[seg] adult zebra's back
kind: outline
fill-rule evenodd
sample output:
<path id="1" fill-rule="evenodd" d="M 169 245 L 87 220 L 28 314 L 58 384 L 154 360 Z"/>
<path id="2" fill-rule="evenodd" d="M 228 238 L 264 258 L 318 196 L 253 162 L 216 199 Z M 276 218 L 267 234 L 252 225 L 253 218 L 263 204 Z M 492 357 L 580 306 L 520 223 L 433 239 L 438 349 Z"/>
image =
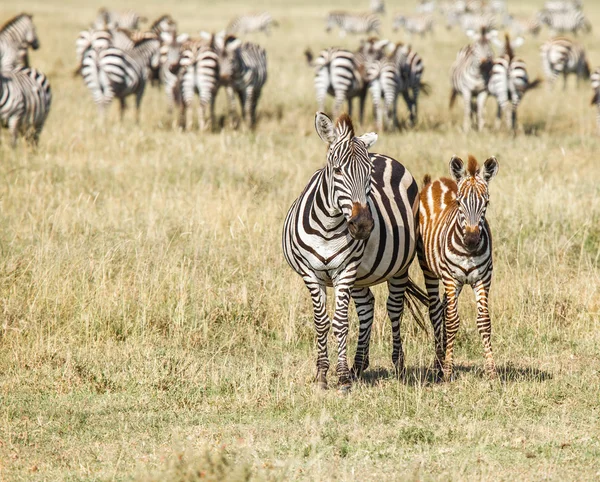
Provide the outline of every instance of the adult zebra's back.
<path id="1" fill-rule="evenodd" d="M 329 362 L 327 354 L 327 338 L 330 322 L 326 312 L 326 286 L 333 286 L 336 300 L 333 329 L 338 341 L 338 359 L 337 372 L 341 390 L 350 388 L 350 372 L 347 361 L 348 305 L 351 297 L 354 299 L 360 323 L 358 346 L 352 371 L 357 376 L 369 366 L 369 342 L 374 312 L 374 297 L 369 287 L 387 281 L 390 292 L 386 306 L 392 323 L 393 347 L 392 361 L 401 374 L 405 365 L 400 334 L 400 319 L 403 311 L 405 292 L 424 302 L 424 296 L 408 278 L 408 268 L 415 255 L 418 218 L 418 190 L 415 180 L 405 167 L 395 160 L 385 155 L 369 153 L 367 149 L 378 139 L 376 134 L 368 133 L 356 138 L 350 117 L 343 113 L 334 126 L 330 118 L 319 112 L 314 121 L 319 135 L 329 146 L 326 166 L 315 173 L 300 196 L 292 205 L 285 220 L 283 232 L 283 252 L 288 263 L 303 279 L 312 297 L 318 350 L 316 379 L 320 387 L 325 388 Z"/>

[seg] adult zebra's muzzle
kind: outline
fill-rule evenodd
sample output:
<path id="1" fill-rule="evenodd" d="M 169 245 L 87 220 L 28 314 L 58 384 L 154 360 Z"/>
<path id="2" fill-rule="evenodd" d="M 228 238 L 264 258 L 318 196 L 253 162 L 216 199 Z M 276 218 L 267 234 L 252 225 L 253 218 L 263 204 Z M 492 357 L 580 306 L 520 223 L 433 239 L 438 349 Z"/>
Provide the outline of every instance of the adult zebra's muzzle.
<path id="1" fill-rule="evenodd" d="M 348 225 L 350 234 L 354 239 L 363 240 L 368 238 L 373 230 L 374 226 L 374 222 L 368 205 L 362 205 L 358 203 L 353 203 L 352 208 L 352 215 L 348 221 Z"/>

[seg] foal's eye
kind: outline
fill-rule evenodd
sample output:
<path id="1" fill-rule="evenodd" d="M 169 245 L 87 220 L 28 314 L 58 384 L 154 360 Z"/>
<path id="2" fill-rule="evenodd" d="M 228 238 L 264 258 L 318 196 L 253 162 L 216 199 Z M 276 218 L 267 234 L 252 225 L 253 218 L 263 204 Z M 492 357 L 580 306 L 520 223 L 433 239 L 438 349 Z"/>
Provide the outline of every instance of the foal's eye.
<path id="1" fill-rule="evenodd" d="M 334 173 L 337 174 L 341 174 L 341 168 L 339 167 L 334 167 Z"/>

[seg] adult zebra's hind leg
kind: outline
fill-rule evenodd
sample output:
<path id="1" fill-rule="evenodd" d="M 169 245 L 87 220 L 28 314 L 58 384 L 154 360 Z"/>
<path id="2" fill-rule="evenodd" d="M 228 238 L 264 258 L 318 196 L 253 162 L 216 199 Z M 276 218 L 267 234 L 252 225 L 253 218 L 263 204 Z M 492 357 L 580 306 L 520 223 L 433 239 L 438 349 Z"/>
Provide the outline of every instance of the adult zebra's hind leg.
<path id="1" fill-rule="evenodd" d="M 353 377 L 359 378 L 369 365 L 369 353 L 370 339 L 374 314 L 374 304 L 375 300 L 374 296 L 369 288 L 366 287 L 362 288 L 354 288 L 352 291 L 352 297 L 354 301 L 359 321 L 359 330 L 357 348 L 353 366 L 351 372 Z"/>
<path id="2" fill-rule="evenodd" d="M 305 284 L 310 293 L 313 306 L 313 313 L 317 342 L 317 372 L 315 381 L 320 389 L 327 389 L 327 374 L 329 367 L 329 361 L 327 347 L 327 340 L 330 327 L 330 320 L 327 314 L 326 307 L 327 298 L 326 287 L 322 285 L 316 280 L 309 278 L 304 278 Z"/>
<path id="3" fill-rule="evenodd" d="M 388 281 L 389 294 L 386 306 L 391 323 L 393 344 L 392 359 L 396 373 L 396 375 L 403 378 L 405 374 L 404 356 L 400 328 L 401 319 L 404 309 L 404 302 L 405 292 L 409 282 L 408 275 L 408 271 L 397 275 Z"/>

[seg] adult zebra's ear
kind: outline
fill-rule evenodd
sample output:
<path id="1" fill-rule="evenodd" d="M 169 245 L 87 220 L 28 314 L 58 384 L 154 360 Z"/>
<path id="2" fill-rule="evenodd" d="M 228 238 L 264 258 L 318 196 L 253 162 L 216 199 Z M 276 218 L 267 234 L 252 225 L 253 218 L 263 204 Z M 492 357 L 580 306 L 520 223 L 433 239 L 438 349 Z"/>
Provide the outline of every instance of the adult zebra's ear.
<path id="1" fill-rule="evenodd" d="M 378 138 L 378 136 L 375 132 L 370 132 L 357 137 L 357 139 L 360 139 L 365 145 L 367 149 L 374 145 Z"/>
<path id="2" fill-rule="evenodd" d="M 318 134 L 323 141 L 331 145 L 336 139 L 335 129 L 332 121 L 325 113 L 321 112 L 317 112 L 315 116 L 315 128 Z"/>
<path id="3" fill-rule="evenodd" d="M 462 159 L 458 158 L 457 156 L 453 156 L 449 163 L 450 171 L 451 175 L 456 182 L 460 182 L 460 180 L 464 178 L 466 174 L 466 171 Z"/>
<path id="4" fill-rule="evenodd" d="M 499 164 L 496 158 L 492 156 L 485 161 L 482 170 L 481 174 L 483 179 L 488 183 L 497 173 L 499 168 Z"/>

